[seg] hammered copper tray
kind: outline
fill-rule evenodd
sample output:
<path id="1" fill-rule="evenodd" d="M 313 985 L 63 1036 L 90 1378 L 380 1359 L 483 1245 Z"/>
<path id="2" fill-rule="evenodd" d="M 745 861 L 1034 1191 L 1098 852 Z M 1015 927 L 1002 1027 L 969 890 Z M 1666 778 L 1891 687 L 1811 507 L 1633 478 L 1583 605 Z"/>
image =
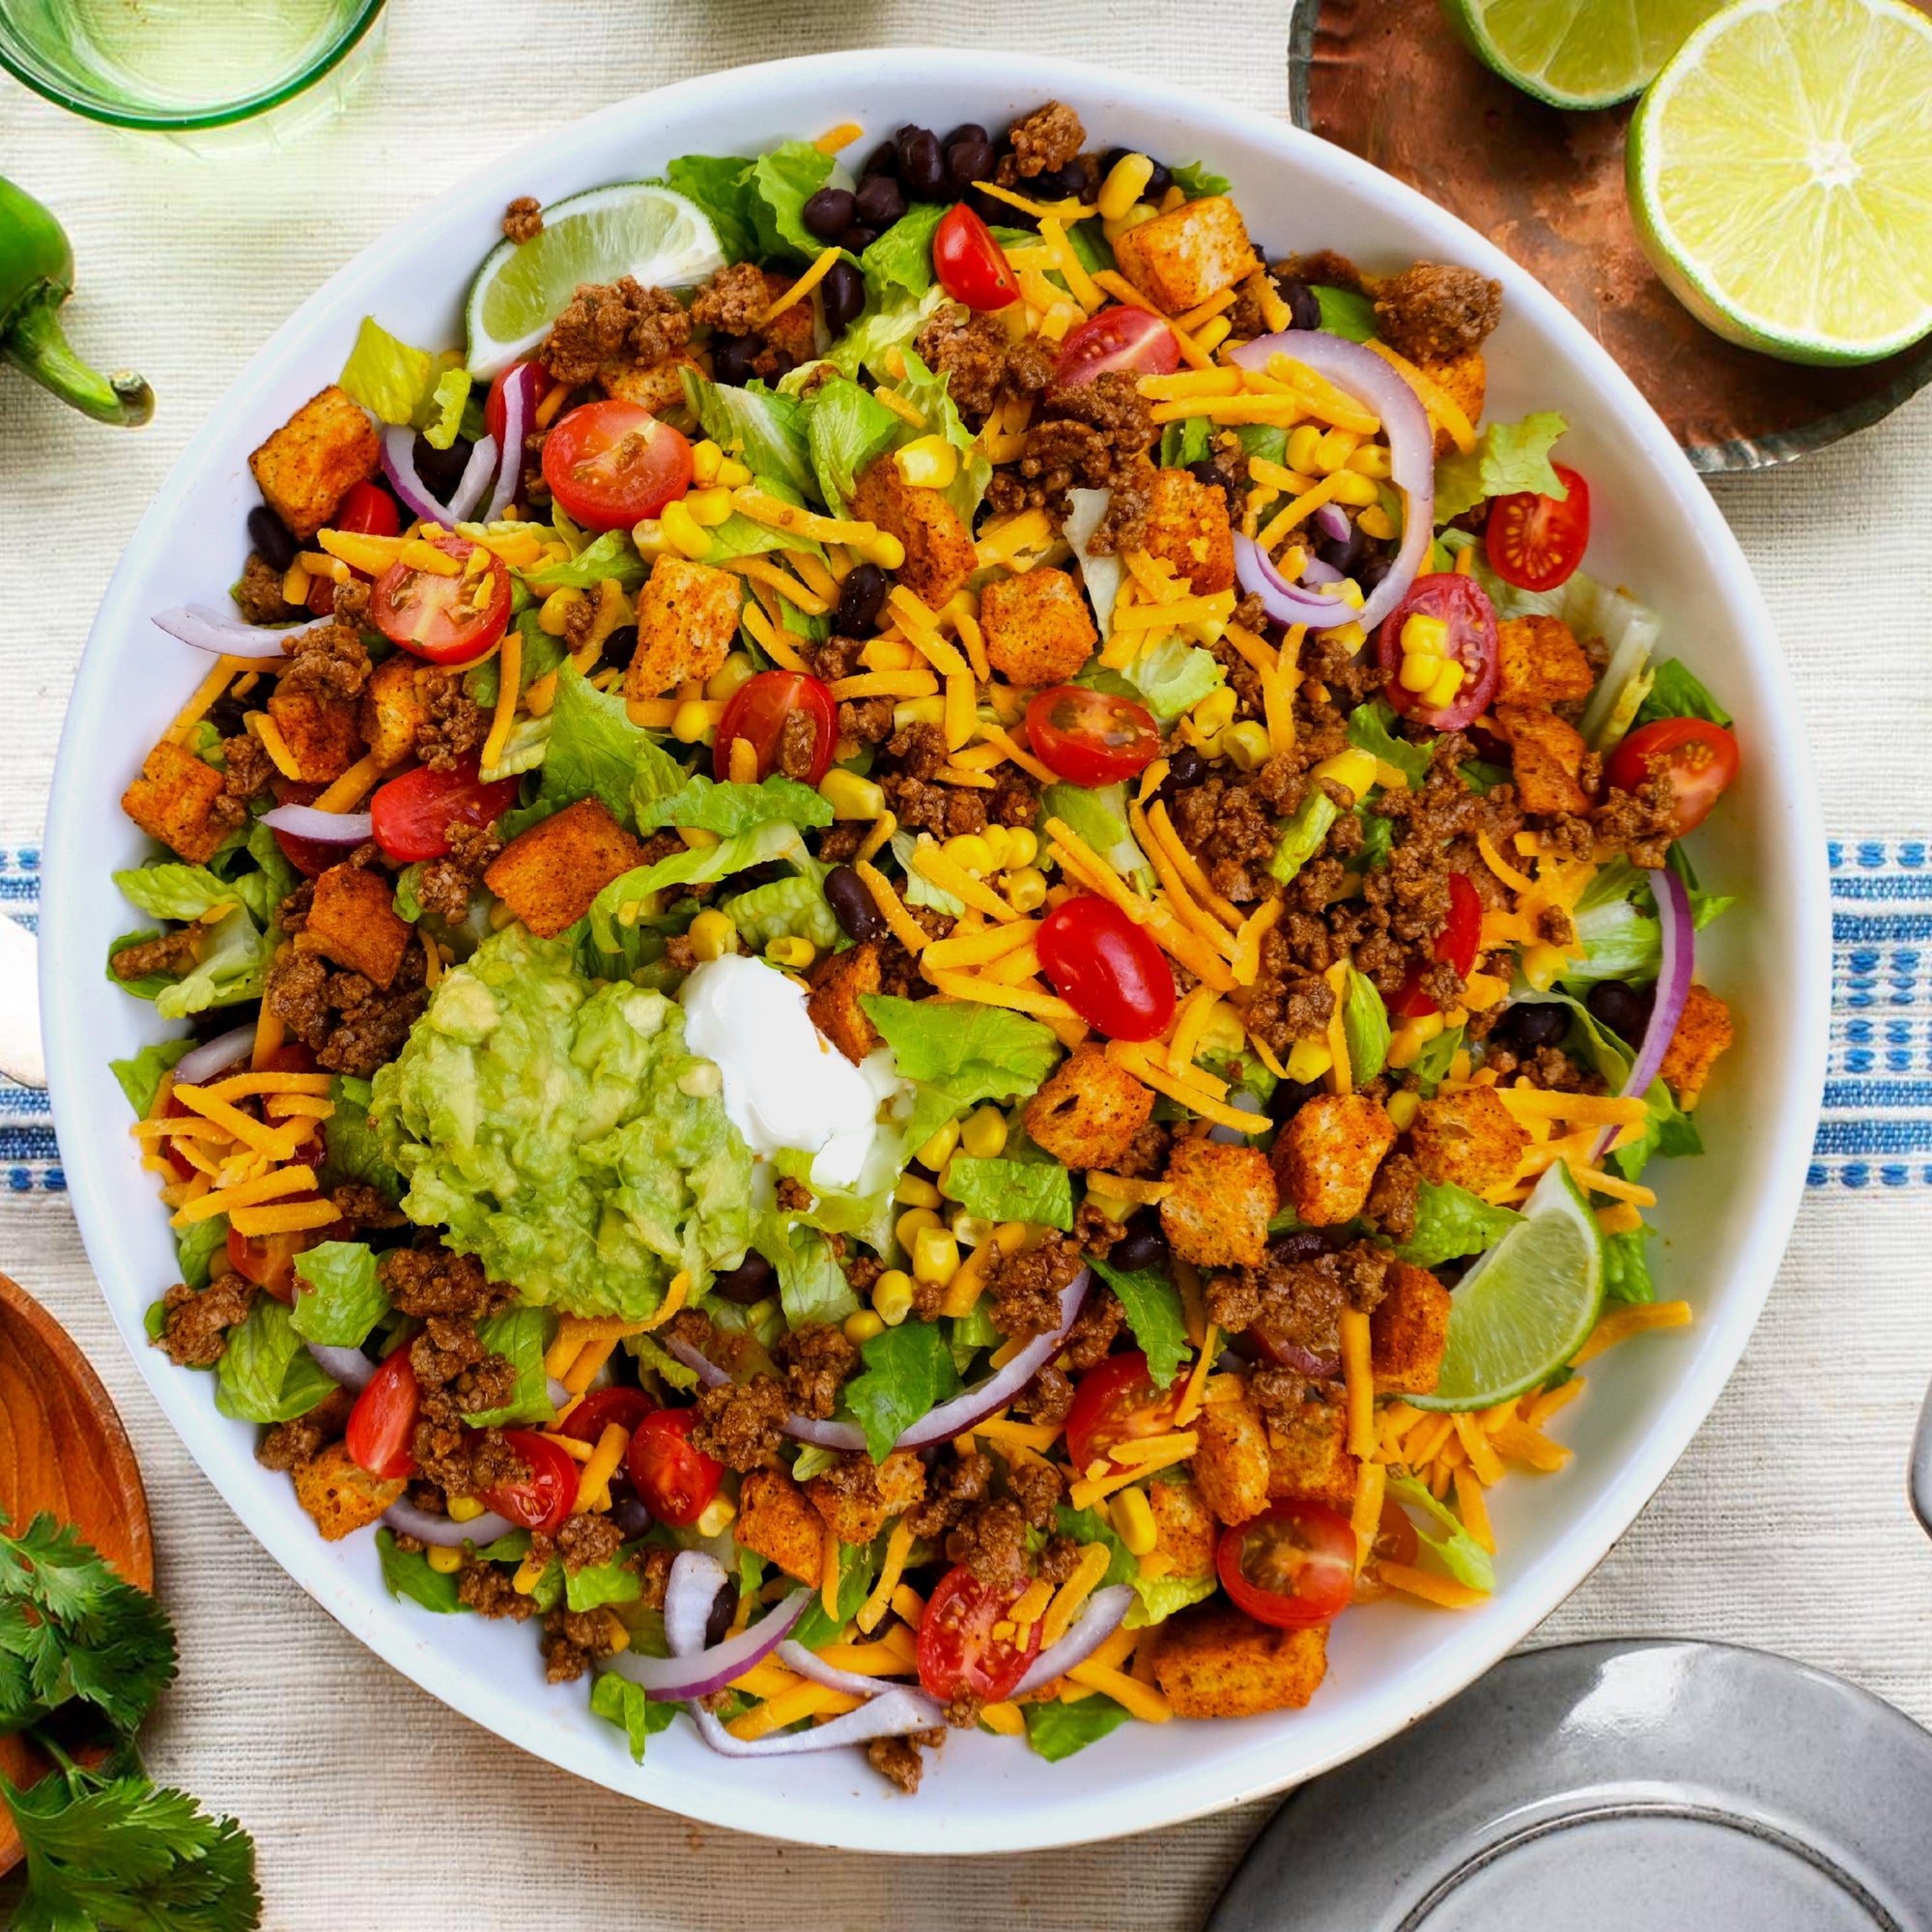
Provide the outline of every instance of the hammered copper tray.
<path id="1" fill-rule="evenodd" d="M 1290 107 L 1296 124 L 1366 158 L 1459 215 L 1533 273 L 1590 328 L 1648 397 L 1699 470 L 1709 473 L 1754 469 L 1791 460 L 1880 419 L 1932 379 L 1932 338 L 1877 364 L 1822 370 L 1783 362 L 1728 345 L 1696 323 L 1653 274 L 1634 231 L 1624 189 L 1624 137 L 1630 107 L 1573 115 L 1540 104 L 1494 74 L 1461 45 L 1435 0 L 1296 0 L 1289 49 Z"/>

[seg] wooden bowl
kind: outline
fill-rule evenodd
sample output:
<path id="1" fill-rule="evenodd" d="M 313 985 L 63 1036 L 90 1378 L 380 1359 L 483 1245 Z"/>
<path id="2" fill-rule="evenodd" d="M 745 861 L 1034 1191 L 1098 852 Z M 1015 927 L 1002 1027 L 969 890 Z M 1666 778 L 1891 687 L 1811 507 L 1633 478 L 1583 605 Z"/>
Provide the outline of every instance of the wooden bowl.
<path id="1" fill-rule="evenodd" d="M 150 1591 L 154 1584 L 154 1558 L 147 1500 L 135 1456 L 109 1395 L 85 1357 L 50 1315 L 12 1280 L 0 1274 L 0 1520 L 17 1527 L 43 1510 L 74 1527 L 125 1579 Z M 0 1770 L 16 1786 L 30 1781 L 48 1768 L 43 1760 L 17 1738 L 0 1738 Z M 16 1863 L 21 1850 L 9 1823 L 0 1817 L 0 1875 Z"/>

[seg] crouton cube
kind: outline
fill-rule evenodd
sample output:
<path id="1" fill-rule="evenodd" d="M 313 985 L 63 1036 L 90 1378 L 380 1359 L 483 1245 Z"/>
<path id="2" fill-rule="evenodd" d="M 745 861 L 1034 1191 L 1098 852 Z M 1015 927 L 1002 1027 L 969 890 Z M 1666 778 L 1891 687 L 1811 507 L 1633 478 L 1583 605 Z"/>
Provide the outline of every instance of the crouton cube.
<path id="1" fill-rule="evenodd" d="M 810 361 L 818 352 L 815 348 L 812 302 L 806 298 L 792 304 L 758 329 L 768 347 L 789 355 L 798 365 Z M 766 269 L 763 272 L 768 297 L 773 303 L 781 298 L 797 279 L 791 273 Z"/>
<path id="2" fill-rule="evenodd" d="M 374 669 L 360 702 L 358 727 L 371 754 L 384 770 L 398 764 L 413 753 L 418 731 L 430 722 L 429 704 L 420 675 L 427 668 L 407 652 L 398 652 Z"/>
<path id="3" fill-rule="evenodd" d="M 1274 1172 L 1281 1188 L 1301 1222 L 1311 1226 L 1327 1226 L 1350 1220 L 1362 1211 L 1379 1163 L 1396 1139 L 1397 1130 L 1381 1105 L 1359 1094 L 1319 1094 L 1304 1103 L 1278 1135 L 1273 1153 Z"/>
<path id="4" fill-rule="evenodd" d="M 266 709 L 296 763 L 301 781 L 322 784 L 341 776 L 361 754 L 364 743 L 359 724 L 359 704 L 356 700 L 309 690 L 285 692 L 278 687 L 267 700 Z"/>
<path id="5" fill-rule="evenodd" d="M 1301 1497 L 1314 1499 L 1345 1512 L 1352 1508 L 1359 1473 L 1359 1462 L 1347 1448 L 1348 1420 L 1345 1403 L 1313 1396 L 1292 1410 L 1269 1419 L 1267 1434 L 1270 1459 L 1269 1498 Z"/>
<path id="6" fill-rule="evenodd" d="M 179 744 L 165 740 L 155 747 L 144 761 L 142 776 L 131 783 L 122 797 L 122 809 L 146 834 L 170 847 L 180 858 L 194 864 L 206 863 L 226 839 L 230 827 L 210 817 L 214 804 L 224 793 L 224 775 Z"/>
<path id="7" fill-rule="evenodd" d="M 977 554 L 969 529 L 952 504 L 940 491 L 906 483 L 891 454 L 876 459 L 860 476 L 853 499 L 853 518 L 870 523 L 898 539 L 905 551 L 905 560 L 896 573 L 899 582 L 930 609 L 938 610 L 962 587 L 977 567 Z"/>
<path id="8" fill-rule="evenodd" d="M 1580 815 L 1590 810 L 1590 798 L 1579 781 L 1588 747 L 1575 727 L 1547 707 L 1513 703 L 1496 703 L 1492 711 L 1501 734 L 1511 746 L 1514 781 L 1520 803 L 1527 812 Z"/>
<path id="9" fill-rule="evenodd" d="M 1155 469 L 1145 547 L 1151 555 L 1168 562 L 1198 595 L 1210 595 L 1231 587 L 1235 582 L 1233 535 L 1226 495 L 1183 469 L 1163 468 Z"/>
<path id="10" fill-rule="evenodd" d="M 881 980 L 878 946 L 870 941 L 824 957 L 812 971 L 807 1005 L 811 1023 L 853 1064 L 859 1064 L 879 1044 L 880 1037 L 860 1003 L 863 996 L 879 992 Z"/>
<path id="11" fill-rule="evenodd" d="M 1265 1626 L 1225 1602 L 1212 1600 L 1181 1612 L 1161 1625 L 1152 1643 L 1151 1668 L 1156 1683 L 1177 1716 L 1187 1718 L 1237 1718 L 1306 1706 L 1325 1676 L 1326 1625 L 1286 1630 Z"/>
<path id="12" fill-rule="evenodd" d="M 328 522 L 341 498 L 355 483 L 373 479 L 381 466 L 382 442 L 372 418 L 340 387 L 332 384 L 313 396 L 249 456 L 249 464 L 265 500 L 298 539 L 306 540 Z"/>
<path id="13" fill-rule="evenodd" d="M 377 1521 L 405 1492 L 407 1478 L 384 1479 L 370 1474 L 354 1462 L 345 1443 L 337 1440 L 293 1469 L 292 1479 L 298 1503 L 314 1520 L 322 1538 L 337 1542 Z"/>
<path id="14" fill-rule="evenodd" d="M 1127 279 L 1169 315 L 1179 315 L 1238 282 L 1255 269 L 1257 257 L 1238 210 L 1226 196 L 1208 196 L 1133 227 L 1118 238 L 1115 250 L 1119 267 Z"/>
<path id="15" fill-rule="evenodd" d="M 1481 350 L 1473 349 L 1449 360 L 1418 362 L 1416 366 L 1449 395 L 1462 411 L 1472 427 L 1480 421 L 1486 395 L 1486 363 Z M 1435 438 L 1435 453 L 1438 458 L 1450 454 L 1457 446 L 1454 439 L 1446 429 L 1437 427 Z"/>
<path id="16" fill-rule="evenodd" d="M 1225 1523 L 1240 1523 L 1260 1514 L 1268 1504 L 1271 1469 L 1268 1435 L 1260 1414 L 1244 1400 L 1208 1404 L 1202 1408 L 1194 1426 L 1200 1438 L 1191 1467 L 1202 1497 L 1215 1518 Z"/>
<path id="17" fill-rule="evenodd" d="M 1661 1066 L 1661 1075 L 1686 1109 L 1693 1106 L 1718 1058 L 1734 1042 L 1734 1028 L 1726 1002 L 1701 985 L 1693 984 L 1689 991 L 1686 1006 Z"/>
<path id="18" fill-rule="evenodd" d="M 1264 1254 L 1267 1223 L 1280 1205 L 1277 1188 L 1265 1155 L 1252 1147 L 1223 1145 L 1205 1139 L 1178 1141 L 1171 1153 L 1167 1178 L 1173 1190 L 1158 1204 L 1162 1230 L 1179 1259 L 1208 1266 L 1259 1266 Z"/>
<path id="19" fill-rule="evenodd" d="M 599 382 L 607 395 L 660 413 L 683 406 L 685 399 L 682 370 L 689 368 L 700 374 L 696 363 L 688 355 L 677 355 L 643 366 L 609 363 L 599 373 Z"/>
<path id="20" fill-rule="evenodd" d="M 1151 1116 L 1154 1093 L 1110 1059 L 1099 1046 L 1089 1044 L 1076 1051 L 1040 1088 L 1025 1108 L 1024 1122 L 1029 1136 L 1068 1169 L 1112 1168 L 1126 1157 L 1135 1138 Z"/>
<path id="21" fill-rule="evenodd" d="M 1435 1391 L 1447 1340 L 1451 1304 L 1450 1292 L 1428 1270 L 1401 1261 L 1392 1263 L 1384 1278 L 1384 1297 L 1371 1316 L 1371 1363 L 1378 1390 L 1388 1393 L 1426 1394 Z"/>
<path id="22" fill-rule="evenodd" d="M 1146 1492 L 1156 1528 L 1156 1546 L 1143 1561 L 1144 1565 L 1159 1560 L 1160 1574 L 1180 1577 L 1198 1577 L 1213 1572 L 1218 1532 L 1217 1523 L 1197 1485 L 1191 1481 L 1155 1481 L 1149 1483 Z"/>
<path id="23" fill-rule="evenodd" d="M 1452 1094 L 1441 1094 L 1422 1104 L 1410 1128 L 1412 1152 L 1425 1179 L 1439 1185 L 1456 1184 L 1482 1196 L 1509 1185 L 1530 1137 L 1492 1089 L 1473 1088 Z"/>
<path id="24" fill-rule="evenodd" d="M 393 911 L 393 885 L 384 873 L 343 863 L 329 867 L 315 880 L 311 906 L 297 943 L 299 950 L 321 955 L 386 989 L 392 983 L 414 930 Z"/>
<path id="25" fill-rule="evenodd" d="M 620 826 L 600 799 L 585 798 L 512 838 L 485 872 L 485 883 L 538 937 L 554 937 L 583 916 L 605 885 L 643 863 L 643 847 Z"/>
<path id="26" fill-rule="evenodd" d="M 804 1488 L 809 1500 L 840 1543 L 854 1545 L 872 1542 L 890 1520 L 923 1500 L 926 1488 L 924 1465 L 914 1451 L 895 1450 L 877 1466 L 865 1452 L 844 1456 L 836 1467 L 811 1478 Z"/>
<path id="27" fill-rule="evenodd" d="M 736 638 L 745 592 L 743 580 L 734 574 L 669 554 L 656 558 L 650 577 L 638 597 L 636 611 L 639 641 L 626 672 L 623 689 L 626 698 L 657 697 L 684 681 L 708 679 L 722 668 Z"/>
<path id="28" fill-rule="evenodd" d="M 800 1581 L 816 1584 L 822 1576 L 825 1522 L 790 1475 L 782 1470 L 760 1469 L 746 1476 L 741 1487 L 738 1515 L 733 1525 L 734 1540 Z"/>
<path id="29" fill-rule="evenodd" d="M 1547 706 L 1587 698 L 1597 680 L 1587 656 L 1567 623 L 1553 616 L 1535 614 L 1502 621 L 1498 627 L 1500 678 L 1496 696 L 1497 702 Z"/>
<path id="30" fill-rule="evenodd" d="M 1019 688 L 1040 688 L 1067 681 L 1082 668 L 1098 640 L 1092 613 L 1081 589 L 1066 572 L 1043 565 L 1022 575 L 992 581 L 981 591 L 980 620 L 987 656 L 994 669 Z"/>

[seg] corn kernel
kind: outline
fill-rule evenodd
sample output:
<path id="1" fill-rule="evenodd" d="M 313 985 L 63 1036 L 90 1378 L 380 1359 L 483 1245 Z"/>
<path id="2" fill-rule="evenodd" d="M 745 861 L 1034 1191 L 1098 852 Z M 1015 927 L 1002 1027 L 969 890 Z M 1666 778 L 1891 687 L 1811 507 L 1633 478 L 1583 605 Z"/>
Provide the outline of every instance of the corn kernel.
<path id="1" fill-rule="evenodd" d="M 722 842 L 721 835 L 702 827 L 677 827 L 677 835 L 689 850 L 708 849 Z M 627 900 L 626 905 L 635 903 Z"/>
<path id="2" fill-rule="evenodd" d="M 1007 1145 L 1009 1130 L 1007 1120 L 998 1107 L 980 1106 L 960 1125 L 960 1150 L 972 1158 L 986 1159 L 999 1157 Z"/>
<path id="3" fill-rule="evenodd" d="M 632 533 L 634 542 L 642 557 L 650 561 L 662 555 L 673 554 L 674 548 L 664 531 L 662 522 L 657 519 L 644 519 L 634 526 Z"/>
<path id="4" fill-rule="evenodd" d="M 1104 221 L 1123 218 L 1140 199 L 1153 172 L 1153 161 L 1144 154 L 1130 153 L 1118 161 L 1108 173 L 1100 187 L 1096 200 L 1097 211 Z"/>
<path id="5" fill-rule="evenodd" d="M 538 611 L 538 627 L 546 636 L 562 637 L 566 633 L 570 611 L 584 600 L 582 589 L 564 588 L 554 591 L 545 599 Z"/>
<path id="6" fill-rule="evenodd" d="M 1344 469 L 1334 474 L 1330 500 L 1349 507 L 1362 508 L 1379 503 L 1379 491 L 1377 482 L 1355 471 Z"/>
<path id="7" fill-rule="evenodd" d="M 1311 1083 L 1326 1074 L 1332 1064 L 1332 1058 L 1326 1046 L 1314 1040 L 1296 1039 L 1284 1065 L 1291 1079 L 1303 1084 Z"/>
<path id="8" fill-rule="evenodd" d="M 801 935 L 784 935 L 771 941 L 766 950 L 766 958 L 774 964 L 790 971 L 803 971 L 811 965 L 816 955 L 816 949 L 810 940 Z"/>
<path id="9" fill-rule="evenodd" d="M 1304 474 L 1314 473 L 1323 433 L 1320 427 L 1311 423 L 1303 423 L 1290 433 L 1286 450 L 1286 468 Z"/>
<path id="10" fill-rule="evenodd" d="M 1406 1029 L 1411 1030 L 1419 1040 L 1426 1042 L 1439 1036 L 1444 1029 L 1443 1016 L 1438 1012 L 1416 1015 L 1405 1022 Z"/>
<path id="11" fill-rule="evenodd" d="M 722 1534 L 729 1525 L 737 1514 L 736 1506 L 729 1497 L 721 1492 L 707 1505 L 695 1525 L 699 1536 L 710 1538 Z"/>
<path id="12" fill-rule="evenodd" d="M 873 1310 L 886 1326 L 895 1327 L 903 1322 L 911 1311 L 913 1300 L 913 1285 L 910 1276 L 901 1269 L 889 1269 L 878 1278 L 871 1292 Z"/>
<path id="13" fill-rule="evenodd" d="M 1147 1495 L 1139 1487 L 1133 1487 L 1120 1492 L 1114 1499 L 1114 1527 L 1130 1553 L 1139 1556 L 1151 1553 L 1158 1541 L 1158 1529 Z"/>
<path id="14" fill-rule="evenodd" d="M 958 1156 L 956 1151 L 939 1171 L 936 1178 L 936 1184 L 943 1197 L 950 1202 L 958 1200 L 951 1170 Z"/>
<path id="15" fill-rule="evenodd" d="M 659 520 L 664 536 L 675 551 L 692 559 L 703 558 L 711 547 L 711 538 L 699 525 L 683 499 L 675 499 L 665 506 Z"/>
<path id="16" fill-rule="evenodd" d="M 921 724 L 939 725 L 944 724 L 944 697 L 934 695 L 912 699 L 900 700 L 895 704 L 894 719 L 895 731 L 904 730 Z"/>
<path id="17" fill-rule="evenodd" d="M 483 1505 L 473 1497 L 453 1495 L 446 1498 L 446 1513 L 452 1520 L 460 1523 L 473 1520 L 484 1513 Z"/>
<path id="18" fill-rule="evenodd" d="M 1442 618 L 1418 612 L 1409 616 L 1403 626 L 1401 640 L 1405 653 L 1441 659 L 1446 655 L 1448 633 L 1447 621 Z"/>
<path id="19" fill-rule="evenodd" d="M 756 673 L 756 667 L 748 653 L 732 651 L 722 666 L 705 683 L 705 696 L 715 701 L 726 701 Z"/>
<path id="20" fill-rule="evenodd" d="M 1047 894 L 1047 883 L 1042 872 L 1036 867 L 1029 866 L 1009 870 L 1005 877 L 1006 892 L 1009 904 L 1022 913 L 1035 911 L 1044 903 Z"/>
<path id="21" fill-rule="evenodd" d="M 1003 870 L 1014 862 L 1011 852 L 1010 835 L 1004 826 L 989 823 L 983 832 L 980 834 L 992 857 L 992 867 L 994 870 Z"/>
<path id="22" fill-rule="evenodd" d="M 942 436 L 929 434 L 907 442 L 895 452 L 895 462 L 904 482 L 910 486 L 942 489 L 948 488 L 957 477 L 958 458 L 956 448 Z"/>
<path id="23" fill-rule="evenodd" d="M 1330 627 L 1324 635 L 1328 639 L 1352 654 L 1361 650 L 1367 642 L 1367 634 L 1359 622 L 1350 621 L 1342 625 Z M 1359 596 L 1353 608 L 1360 609 Z"/>
<path id="24" fill-rule="evenodd" d="M 738 934 L 734 923 L 724 913 L 714 909 L 705 909 L 695 918 L 687 935 L 696 957 L 703 962 L 712 961 L 738 951 Z"/>
<path id="25" fill-rule="evenodd" d="M 451 1575 L 461 1570 L 463 1563 L 463 1554 L 460 1548 L 452 1546 L 432 1546 L 425 1552 L 428 1564 L 432 1571 L 443 1575 Z"/>
<path id="26" fill-rule="evenodd" d="M 942 1198 L 938 1189 L 933 1183 L 907 1173 L 901 1178 L 894 1192 L 895 1201 L 908 1208 L 938 1209 L 942 1204 Z"/>
<path id="27" fill-rule="evenodd" d="M 1195 705 L 1188 715 L 1195 725 L 1205 736 L 1213 737 L 1233 722 L 1237 700 L 1235 691 L 1224 685 L 1211 692 Z"/>
<path id="28" fill-rule="evenodd" d="M 955 1208 L 948 1218 L 948 1224 L 956 1238 L 962 1246 L 978 1248 L 993 1236 L 996 1225 L 983 1217 L 971 1214 L 962 1208 Z"/>
<path id="29" fill-rule="evenodd" d="M 895 1224 L 895 1233 L 900 1246 L 911 1252 L 919 1234 L 941 1227 L 939 1215 L 928 1208 L 913 1208 L 900 1216 Z"/>
<path id="30" fill-rule="evenodd" d="M 1348 469 L 1375 480 L 1387 480 L 1391 474 L 1391 462 L 1390 453 L 1386 446 L 1377 443 L 1366 443 L 1353 450 L 1350 455 L 1345 466 Z"/>
<path id="31" fill-rule="evenodd" d="M 685 508 L 693 520 L 702 528 L 713 528 L 724 524 L 732 513 L 733 505 L 730 492 L 723 487 L 690 491 L 682 500 Z"/>
<path id="32" fill-rule="evenodd" d="M 1102 233 L 1110 245 L 1116 243 L 1128 230 L 1155 217 L 1157 211 L 1152 205 L 1145 201 L 1138 201 L 1131 206 L 1123 215 L 1111 219 L 1102 218 Z"/>
<path id="33" fill-rule="evenodd" d="M 1265 727 L 1255 721 L 1244 721 L 1225 728 L 1217 742 L 1217 748 L 1240 771 L 1253 772 L 1270 756 L 1271 743 Z"/>
<path id="34" fill-rule="evenodd" d="M 956 1120 L 949 1122 L 935 1132 L 915 1153 L 916 1162 L 936 1174 L 943 1168 L 959 1143 L 960 1124 Z"/>
<path id="35" fill-rule="evenodd" d="M 935 1228 L 920 1231 L 913 1247 L 914 1263 L 912 1273 L 915 1280 L 930 1286 L 944 1286 L 958 1270 L 960 1259 L 957 1241 L 950 1230 Z"/>
<path id="36" fill-rule="evenodd" d="M 747 465 L 726 455 L 720 464 L 715 480 L 718 485 L 734 489 L 753 482 L 753 473 Z"/>
<path id="37" fill-rule="evenodd" d="M 1345 468 L 1359 440 L 1352 432 L 1337 428 L 1326 431 L 1321 437 L 1316 450 L 1315 467 L 1319 474 L 1331 474 Z"/>
<path id="38" fill-rule="evenodd" d="M 696 442 L 692 447 L 692 481 L 699 489 L 708 488 L 718 482 L 721 466 L 724 459 L 723 451 L 715 441 L 707 438 Z"/>
<path id="39" fill-rule="evenodd" d="M 945 840 L 942 849 L 947 857 L 975 876 L 981 876 L 995 869 L 994 856 L 986 840 L 977 833 L 952 837 Z"/>
<path id="40" fill-rule="evenodd" d="M 1375 782 L 1376 761 L 1372 754 L 1357 748 L 1351 748 L 1321 761 L 1313 767 L 1312 776 L 1317 779 L 1332 780 L 1345 787 L 1358 800 L 1365 796 Z"/>
<path id="41" fill-rule="evenodd" d="M 885 810 L 885 794 L 877 783 L 849 771 L 835 767 L 828 770 L 818 785 L 819 794 L 832 808 L 836 818 L 854 820 L 874 820 Z"/>
<path id="42" fill-rule="evenodd" d="M 845 1338 L 856 1346 L 860 1346 L 883 1332 L 886 1324 L 878 1313 L 870 1309 L 861 1309 L 846 1319 L 842 1325 Z"/>
<path id="43" fill-rule="evenodd" d="M 1004 827 L 1010 847 L 1007 865 L 1015 867 L 1025 867 L 1033 865 L 1038 854 L 1038 841 L 1036 834 L 1030 829 L 1022 827 Z"/>
<path id="44" fill-rule="evenodd" d="M 1090 1186 L 1085 1196 L 1085 1202 L 1108 1219 L 1118 1224 L 1124 1223 L 1133 1210 L 1131 1205 L 1125 1201 Z"/>
<path id="45" fill-rule="evenodd" d="M 680 743 L 693 744 L 707 741 L 715 731 L 714 714 L 708 705 L 700 700 L 686 700 L 678 705 L 673 714 L 671 725 L 672 734 Z"/>
<path id="46" fill-rule="evenodd" d="M 1389 1118 L 1399 1131 L 1406 1131 L 1413 1122 L 1419 1109 L 1420 1097 L 1413 1090 L 1402 1090 L 1391 1095 L 1384 1106 Z"/>
<path id="47" fill-rule="evenodd" d="M 1443 663 L 1426 694 L 1431 708 L 1441 709 L 1453 701 L 1464 681 L 1465 669 L 1459 662 Z"/>
<path id="48" fill-rule="evenodd" d="M 885 530 L 875 530 L 873 535 L 851 545 L 863 560 L 871 562 L 888 571 L 896 571 L 905 563 L 905 545 L 897 538 Z"/>
<path id="49" fill-rule="evenodd" d="M 1360 510 L 1356 520 L 1357 526 L 1366 536 L 1381 540 L 1393 540 L 1397 534 L 1396 526 L 1384 510 L 1377 505 Z"/>
<path id="50" fill-rule="evenodd" d="M 1241 1054 L 1246 1044 L 1246 1036 L 1238 1016 L 1225 1002 L 1216 1002 L 1200 1036 L 1203 1049 L 1228 1055 Z"/>
<path id="51" fill-rule="evenodd" d="M 1419 694 L 1426 693 L 1434 683 L 1442 668 L 1442 661 L 1436 658 L 1411 653 L 1403 659 L 1398 675 L 1404 689 Z"/>
<path id="52" fill-rule="evenodd" d="M 1539 943 L 1525 948 L 1522 952 L 1520 963 L 1524 978 L 1533 988 L 1539 991 L 1548 990 L 1569 968 L 1569 957 L 1561 949 L 1551 945 Z"/>

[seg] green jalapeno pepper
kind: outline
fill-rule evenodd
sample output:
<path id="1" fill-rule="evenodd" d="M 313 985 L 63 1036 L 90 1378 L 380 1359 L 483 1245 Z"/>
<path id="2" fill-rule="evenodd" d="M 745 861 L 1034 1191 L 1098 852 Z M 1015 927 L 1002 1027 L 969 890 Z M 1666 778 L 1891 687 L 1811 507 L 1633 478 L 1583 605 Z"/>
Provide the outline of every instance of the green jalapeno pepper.
<path id="1" fill-rule="evenodd" d="M 64 231 L 49 211 L 21 189 L 0 177 L 0 353 L 56 396 L 99 421 L 128 426 L 144 424 L 153 414 L 154 395 L 149 384 L 130 370 L 103 376 L 82 360 L 67 341 L 57 312 L 73 289 L 74 257 Z"/>

